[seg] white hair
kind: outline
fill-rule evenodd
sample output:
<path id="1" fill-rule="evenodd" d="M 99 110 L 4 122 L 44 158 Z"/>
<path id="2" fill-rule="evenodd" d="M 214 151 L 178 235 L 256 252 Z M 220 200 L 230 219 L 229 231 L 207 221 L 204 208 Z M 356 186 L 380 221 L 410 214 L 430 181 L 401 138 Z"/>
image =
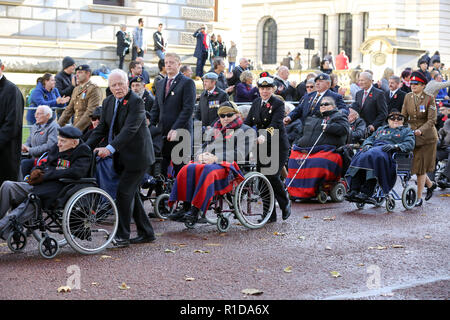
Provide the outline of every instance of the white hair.
<path id="1" fill-rule="evenodd" d="M 373 80 L 373 75 L 369 72 L 363 71 L 365 72 L 361 72 L 359 76 L 361 78 L 362 76 L 369 80 Z"/>
<path id="2" fill-rule="evenodd" d="M 295 106 L 293 104 L 285 102 L 285 107 L 286 111 L 290 112 L 289 113 L 293 111 L 295 108 Z"/>
<path id="3" fill-rule="evenodd" d="M 43 110 L 44 114 L 47 115 L 51 117 L 51 116 L 53 112 L 51 108 L 47 105 L 39 105 L 36 110 L 36 112 L 38 108 L 39 110 L 39 108 Z"/>
<path id="4" fill-rule="evenodd" d="M 128 77 L 127 73 L 120 69 L 115 69 L 113 70 L 112 70 L 108 78 L 109 79 L 110 79 L 114 76 L 120 76 L 128 85 Z M 108 85 L 110 81 L 108 79 Z"/>

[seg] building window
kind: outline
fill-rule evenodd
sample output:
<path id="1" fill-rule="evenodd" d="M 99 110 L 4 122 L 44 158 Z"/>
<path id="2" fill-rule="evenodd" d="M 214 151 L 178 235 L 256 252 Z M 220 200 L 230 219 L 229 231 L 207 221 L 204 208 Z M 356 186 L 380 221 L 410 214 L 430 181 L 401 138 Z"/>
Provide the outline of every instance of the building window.
<path id="1" fill-rule="evenodd" d="M 369 14 L 368 12 L 364 12 L 363 15 L 363 43 L 367 38 L 367 31 L 369 27 Z"/>
<path id="2" fill-rule="evenodd" d="M 93 0 L 93 4 L 105 5 L 116 6 L 124 6 L 124 0 Z"/>
<path id="3" fill-rule="evenodd" d="M 323 15 L 323 29 L 322 44 L 322 48 L 323 56 L 325 56 L 328 52 L 328 17 L 327 15 Z"/>
<path id="4" fill-rule="evenodd" d="M 340 52 L 344 50 L 349 59 L 350 63 L 352 60 L 352 15 L 349 13 L 339 14 L 339 23 L 338 46 L 338 51 Z"/>
<path id="5" fill-rule="evenodd" d="M 277 64 L 277 25 L 274 19 L 270 18 L 264 23 L 263 30 L 263 39 L 262 56 L 262 60 L 263 64 Z"/>

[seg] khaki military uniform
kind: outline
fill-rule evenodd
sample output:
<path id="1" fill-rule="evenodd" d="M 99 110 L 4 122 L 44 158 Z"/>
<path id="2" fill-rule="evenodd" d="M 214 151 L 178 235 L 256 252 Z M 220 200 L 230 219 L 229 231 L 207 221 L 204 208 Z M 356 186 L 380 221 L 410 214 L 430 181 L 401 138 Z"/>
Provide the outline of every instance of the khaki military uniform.
<path id="1" fill-rule="evenodd" d="M 89 81 L 82 86 L 77 86 L 73 91 L 69 105 L 65 109 L 58 122 L 61 127 L 68 123 L 69 119 L 74 115 L 73 125 L 82 131 L 88 128 L 91 123 L 90 116 L 96 108 L 102 104 L 102 100 L 103 96 L 100 88 L 96 85 Z"/>
<path id="2" fill-rule="evenodd" d="M 436 153 L 438 136 L 435 126 L 437 118 L 437 111 L 434 97 L 423 92 L 417 96 L 413 92 L 406 94 L 402 109 L 402 113 L 405 117 L 412 130 L 420 130 L 422 134 L 421 136 L 415 136 L 415 143 L 414 156 L 412 174 L 422 175 L 435 170 Z"/>

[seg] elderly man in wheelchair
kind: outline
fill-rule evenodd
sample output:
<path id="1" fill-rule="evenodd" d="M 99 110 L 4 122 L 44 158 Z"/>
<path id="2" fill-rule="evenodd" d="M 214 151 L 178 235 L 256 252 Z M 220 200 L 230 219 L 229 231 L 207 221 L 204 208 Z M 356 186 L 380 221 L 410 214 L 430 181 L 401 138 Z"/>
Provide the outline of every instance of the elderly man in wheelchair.
<path id="1" fill-rule="evenodd" d="M 115 210 L 115 205 L 110 197 L 100 189 L 91 187 L 96 185 L 95 180 L 92 176 L 93 166 L 93 154 L 90 148 L 81 140 L 82 132 L 75 127 L 68 126 L 58 129 L 58 142 L 50 149 L 47 161 L 43 166 L 35 167 L 26 182 L 5 181 L 0 188 L 0 237 L 8 240 L 8 245 L 12 251 L 20 251 L 25 247 L 28 234 L 24 231 L 31 232 L 40 243 L 39 250 L 44 257 L 51 258 L 55 256 L 60 245 L 64 245 L 68 242 L 78 252 L 87 254 L 98 252 L 99 247 L 90 247 L 82 241 L 92 242 L 95 237 L 92 233 L 98 231 L 102 232 L 107 230 L 93 228 L 94 224 L 105 218 L 111 208 Z M 48 235 L 47 231 L 64 234 L 65 240 L 59 241 Z M 37 235 L 36 230 L 42 231 L 42 239 Z M 64 207 L 64 213 L 53 213 Z M 85 212 L 85 206 L 89 206 L 89 212 Z M 114 227 L 112 233 L 115 233 L 115 224 L 111 223 Z M 104 235 L 100 236 L 105 239 Z"/>
<path id="2" fill-rule="evenodd" d="M 350 190 L 345 197 L 348 201 L 364 204 L 369 203 L 377 205 L 377 201 L 373 197 L 375 189 L 378 184 L 384 195 L 388 195 L 395 185 L 397 177 L 397 171 L 396 162 L 392 154 L 397 153 L 408 154 L 414 149 L 415 141 L 413 131 L 408 127 L 404 125 L 404 116 L 395 109 L 387 116 L 388 125 L 382 126 L 368 138 L 364 142 L 361 149 L 353 158 L 346 175 L 349 181 Z"/>
<path id="3" fill-rule="evenodd" d="M 203 213 L 202 217 L 204 221 L 206 211 L 210 208 L 211 203 L 219 196 L 227 197 L 227 202 L 231 203 L 237 186 L 242 186 L 243 182 L 247 181 L 237 163 L 245 162 L 256 140 L 256 131 L 249 127 L 244 125 L 236 105 L 228 101 L 221 104 L 218 110 L 219 118 L 206 134 L 207 138 L 200 151 L 196 153 L 196 161 L 185 165 L 178 174 L 169 199 L 169 207 L 178 202 L 183 202 L 183 210 L 170 214 L 168 218 L 175 221 L 185 222 L 186 226 L 192 226 L 199 222 L 199 216 Z M 253 171 L 255 181 L 259 180 L 257 188 L 270 187 L 270 183 L 257 173 Z M 247 227 L 251 228 L 253 224 L 244 220 Z M 273 190 L 270 204 L 273 208 Z M 249 196 L 248 189 L 242 192 Z M 229 225 L 229 221 L 225 218 L 224 223 Z M 266 221 L 269 216 L 265 216 L 262 220 Z M 262 225 L 255 222 L 254 227 Z M 220 214 L 223 208 L 217 208 Z M 264 213 L 260 211 L 260 218 Z M 261 203 L 266 201 L 262 198 Z M 238 214 L 243 212 L 238 210 Z"/>

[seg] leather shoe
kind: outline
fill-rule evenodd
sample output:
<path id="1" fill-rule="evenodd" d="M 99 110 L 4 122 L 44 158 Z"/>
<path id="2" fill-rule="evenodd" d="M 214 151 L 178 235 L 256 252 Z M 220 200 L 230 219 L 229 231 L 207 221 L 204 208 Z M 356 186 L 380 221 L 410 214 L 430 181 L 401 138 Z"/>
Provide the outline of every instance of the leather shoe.
<path id="1" fill-rule="evenodd" d="M 155 236 L 140 236 L 130 239 L 130 244 L 135 244 L 148 243 L 152 242 L 156 239 Z"/>
<path id="2" fill-rule="evenodd" d="M 193 224 L 196 224 L 198 221 L 199 211 L 194 209 L 187 212 L 184 216 L 184 220 Z"/>
<path id="3" fill-rule="evenodd" d="M 349 193 L 344 196 L 345 199 L 350 202 L 355 202 L 356 200 L 355 198 L 358 193 L 356 191 L 352 190 Z"/>
<path id="4" fill-rule="evenodd" d="M 283 220 L 287 220 L 291 214 L 291 204 L 290 200 L 287 206 L 286 206 L 284 210 L 282 210 L 282 218 Z"/>
<path id="5" fill-rule="evenodd" d="M 119 248 L 124 248 L 129 246 L 130 242 L 130 240 L 126 239 L 124 239 L 116 237 L 117 238 L 114 238 L 112 242 L 114 246 L 114 247 Z"/>
<path id="6" fill-rule="evenodd" d="M 427 189 L 426 198 L 425 196 L 425 201 L 426 201 L 430 200 L 433 195 L 434 190 L 438 187 L 437 186 L 436 182 L 433 182 L 432 186 L 428 188 Z"/>
<path id="7" fill-rule="evenodd" d="M 422 198 L 420 199 L 416 202 L 415 207 L 421 207 L 423 204 L 423 199 Z"/>
<path id="8" fill-rule="evenodd" d="M 175 221 L 180 221 L 184 220 L 185 214 L 185 212 L 183 211 L 176 211 L 167 216 L 168 219 Z"/>
<path id="9" fill-rule="evenodd" d="M 450 184 L 447 178 L 445 177 L 443 178 L 437 182 L 438 186 L 443 189 L 450 187 Z"/>

